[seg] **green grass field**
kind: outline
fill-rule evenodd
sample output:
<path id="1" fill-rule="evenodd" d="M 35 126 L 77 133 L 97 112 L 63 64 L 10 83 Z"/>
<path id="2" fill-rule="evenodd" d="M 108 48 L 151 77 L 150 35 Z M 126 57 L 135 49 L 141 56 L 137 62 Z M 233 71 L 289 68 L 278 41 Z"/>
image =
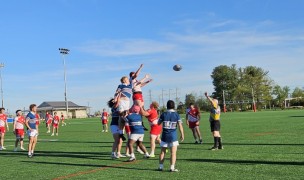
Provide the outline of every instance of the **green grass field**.
<path id="1" fill-rule="evenodd" d="M 185 140 L 179 147 L 176 167 L 181 171 L 177 173 L 171 173 L 167 171 L 161 172 L 156 171 L 158 164 L 158 158 L 143 159 L 142 155 L 136 154 L 137 161 L 130 163 L 124 162 L 128 159 L 111 160 L 110 156 L 112 143 L 112 133 L 101 133 L 101 122 L 96 118 L 77 120 L 70 120 L 68 126 L 60 127 L 59 137 L 47 135 L 44 123 L 40 125 L 40 133 L 36 150 L 36 156 L 32 158 L 27 158 L 27 152 L 13 152 L 14 136 L 11 131 L 6 134 L 5 146 L 7 150 L 0 151 L 0 163 L 1 179 L 46 179 L 168 179 L 290 179 L 304 179 L 304 110 L 291 110 L 284 111 L 246 112 L 222 114 L 222 133 L 224 150 L 212 151 L 208 150 L 212 145 L 213 141 L 209 128 L 208 113 L 203 113 L 200 129 L 203 135 L 204 144 L 200 145 L 195 144 L 190 130 L 184 123 L 185 135 Z M 148 133 L 146 134 L 145 145 L 149 147 Z M 165 162 L 165 168 L 169 170 L 169 158 Z M 157 154 L 161 151 L 157 148 Z"/>

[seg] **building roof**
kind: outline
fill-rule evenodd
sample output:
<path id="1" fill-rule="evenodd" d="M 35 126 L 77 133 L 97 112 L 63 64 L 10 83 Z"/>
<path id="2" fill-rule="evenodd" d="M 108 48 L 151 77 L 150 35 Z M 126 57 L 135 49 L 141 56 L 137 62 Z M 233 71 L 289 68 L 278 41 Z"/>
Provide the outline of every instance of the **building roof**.
<path id="1" fill-rule="evenodd" d="M 56 110 L 65 109 L 66 107 L 65 101 L 46 101 L 42 103 L 38 106 L 38 110 Z M 75 102 L 68 101 L 68 108 L 71 109 L 87 109 L 87 107 L 85 106 L 80 106 L 74 103 Z"/>

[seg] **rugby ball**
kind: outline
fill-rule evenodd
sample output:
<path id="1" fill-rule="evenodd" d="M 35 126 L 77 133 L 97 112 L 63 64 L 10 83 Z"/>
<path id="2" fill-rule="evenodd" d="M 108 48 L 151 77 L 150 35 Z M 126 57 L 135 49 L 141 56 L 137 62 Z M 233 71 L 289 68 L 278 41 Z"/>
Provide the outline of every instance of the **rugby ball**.
<path id="1" fill-rule="evenodd" d="M 182 68 L 182 66 L 177 64 L 173 66 L 173 70 L 176 71 L 180 71 Z"/>

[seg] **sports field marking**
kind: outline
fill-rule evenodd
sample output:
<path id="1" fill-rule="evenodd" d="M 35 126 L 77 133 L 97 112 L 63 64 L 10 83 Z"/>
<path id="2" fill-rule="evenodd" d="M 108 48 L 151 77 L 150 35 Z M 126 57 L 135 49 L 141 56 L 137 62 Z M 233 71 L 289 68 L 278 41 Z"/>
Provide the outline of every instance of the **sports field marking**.
<path id="1" fill-rule="evenodd" d="M 82 175 L 89 174 L 104 170 L 111 168 L 121 167 L 128 164 L 135 164 L 141 162 L 141 160 L 136 160 L 138 161 L 128 162 L 124 162 L 114 165 L 110 166 L 102 167 L 96 169 L 85 171 L 80 171 L 80 172 L 67 175 L 55 178 L 52 180 L 59 180 L 68 179 L 74 177 L 80 176 Z"/>

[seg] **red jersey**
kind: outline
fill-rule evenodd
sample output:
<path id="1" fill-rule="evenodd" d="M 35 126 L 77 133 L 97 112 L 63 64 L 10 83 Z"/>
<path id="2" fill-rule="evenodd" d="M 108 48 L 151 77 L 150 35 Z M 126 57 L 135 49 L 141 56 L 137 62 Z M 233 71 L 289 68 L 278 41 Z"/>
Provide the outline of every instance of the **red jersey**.
<path id="1" fill-rule="evenodd" d="M 195 122 L 199 120 L 199 111 L 195 108 L 193 109 L 189 109 L 187 110 L 188 120 L 190 122 Z"/>
<path id="2" fill-rule="evenodd" d="M 19 129 L 17 130 L 21 129 L 25 129 L 24 128 L 25 119 L 24 116 L 19 116 L 15 117 L 15 129 Z"/>
<path id="3" fill-rule="evenodd" d="M 154 125 L 156 125 L 158 122 L 158 114 L 156 109 L 150 109 L 146 111 L 149 113 L 149 116 L 145 116 L 147 117 L 149 122 L 151 126 Z"/>
<path id="4" fill-rule="evenodd" d="M 3 114 L 0 114 L 0 127 L 5 127 L 5 123 L 7 122 L 7 115 Z"/>
<path id="5" fill-rule="evenodd" d="M 36 125 L 39 125 L 40 123 L 40 118 L 39 114 L 36 113 L 35 118 L 36 116 Z"/>
<path id="6" fill-rule="evenodd" d="M 59 116 L 55 115 L 57 116 L 54 116 L 53 124 L 59 124 L 59 119 L 60 121 Z"/>
<path id="7" fill-rule="evenodd" d="M 108 118 L 108 113 L 107 112 L 103 112 L 102 115 L 101 119 L 103 120 L 107 120 Z"/>

